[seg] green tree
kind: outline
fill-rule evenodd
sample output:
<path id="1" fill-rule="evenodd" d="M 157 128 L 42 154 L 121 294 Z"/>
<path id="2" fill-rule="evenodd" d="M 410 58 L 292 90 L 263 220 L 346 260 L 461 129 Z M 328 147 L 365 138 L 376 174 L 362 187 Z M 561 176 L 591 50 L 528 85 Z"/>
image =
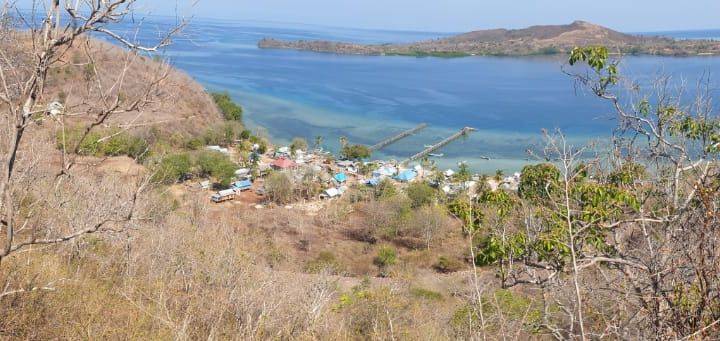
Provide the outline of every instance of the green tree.
<path id="1" fill-rule="evenodd" d="M 289 147 L 290 147 L 292 153 L 294 153 L 299 150 L 305 151 L 308 149 L 308 145 L 307 141 L 303 138 L 299 137 L 295 137 L 292 141 Z"/>
<path id="2" fill-rule="evenodd" d="M 561 177 L 560 170 L 552 164 L 548 163 L 542 163 L 542 164 L 523 166 L 518 191 L 519 196 L 524 199 L 536 200 L 544 198 L 548 198 L 548 193 L 551 193 L 556 190 Z"/>
<path id="3" fill-rule="evenodd" d="M 367 146 L 361 145 L 347 145 L 341 149 L 341 156 L 346 159 L 353 160 L 360 160 L 369 158 L 371 155 L 371 150 Z"/>
<path id="4" fill-rule="evenodd" d="M 432 204 L 437 196 L 436 190 L 431 187 L 425 182 L 416 182 L 410 184 L 405 190 L 408 197 L 411 201 L 411 205 L 413 208 L 417 208 L 431 204 Z"/>
<path id="5" fill-rule="evenodd" d="M 197 165 L 202 176 L 210 176 L 214 178 L 223 186 L 228 186 L 232 181 L 235 175 L 235 170 L 237 170 L 237 165 L 230 160 L 227 155 L 213 151 L 202 151 L 197 158 Z"/>
<path id="6" fill-rule="evenodd" d="M 163 158 L 156 167 L 153 177 L 153 181 L 165 184 L 171 184 L 176 182 L 181 179 L 182 176 L 191 173 L 192 162 L 190 156 L 186 153 L 182 153 L 180 154 L 175 154 L 169 155 Z"/>
<path id="7" fill-rule="evenodd" d="M 218 108 L 225 118 L 226 120 L 237 121 L 242 121 L 242 117 L 243 111 L 242 107 L 236 104 L 231 98 L 228 92 L 224 92 L 220 93 L 216 92 L 211 94 L 214 101 Z"/>

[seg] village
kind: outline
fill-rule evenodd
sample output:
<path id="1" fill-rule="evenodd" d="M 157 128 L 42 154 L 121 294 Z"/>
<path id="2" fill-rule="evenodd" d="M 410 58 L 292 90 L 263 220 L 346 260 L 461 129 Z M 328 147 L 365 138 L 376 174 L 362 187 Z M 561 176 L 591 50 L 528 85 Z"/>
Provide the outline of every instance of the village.
<path id="1" fill-rule="evenodd" d="M 499 189 L 517 191 L 521 174 L 517 172 L 509 176 L 503 176 L 500 172 L 492 177 L 475 174 L 471 174 L 467 165 L 461 162 L 456 169 L 438 169 L 428 158 L 443 156 L 433 153 L 458 138 L 475 130 L 467 127 L 434 145 L 429 145 L 421 152 L 404 161 L 390 160 L 377 160 L 365 161 L 345 155 L 336 156 L 320 147 L 310 150 L 292 145 L 267 148 L 264 153 L 260 153 L 258 145 L 254 145 L 248 160 L 238 160 L 243 167 L 236 170 L 234 178 L 230 186 L 216 191 L 209 198 L 214 203 L 221 203 L 241 199 L 253 204 L 258 210 L 272 203 L 265 185 L 267 176 L 275 171 L 287 174 L 295 181 L 310 179 L 319 187 L 319 194 L 304 198 L 304 203 L 316 205 L 325 200 L 331 200 L 342 197 L 350 188 L 358 188 L 362 186 L 375 187 L 387 182 L 398 188 L 402 188 L 413 182 L 423 182 L 441 191 L 449 198 L 465 192 L 472 197 L 476 196 L 478 185 L 493 191 Z M 361 146 L 352 146 L 370 151 L 376 151 L 415 133 L 427 125 L 422 124 L 414 128 L 400 133 L 369 147 Z M 233 147 L 207 146 L 206 149 L 233 157 Z M 210 192 L 216 189 L 210 180 L 204 179 L 199 182 L 200 189 Z"/>

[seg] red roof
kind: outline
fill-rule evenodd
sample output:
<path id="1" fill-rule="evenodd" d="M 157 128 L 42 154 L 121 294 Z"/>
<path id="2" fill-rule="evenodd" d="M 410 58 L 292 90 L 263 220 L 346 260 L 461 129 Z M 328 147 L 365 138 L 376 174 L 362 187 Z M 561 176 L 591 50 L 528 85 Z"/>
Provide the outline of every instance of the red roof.
<path id="1" fill-rule="evenodd" d="M 286 158 L 279 158 L 274 161 L 271 165 L 272 167 L 281 169 L 285 169 L 292 168 L 296 167 L 296 163 Z"/>

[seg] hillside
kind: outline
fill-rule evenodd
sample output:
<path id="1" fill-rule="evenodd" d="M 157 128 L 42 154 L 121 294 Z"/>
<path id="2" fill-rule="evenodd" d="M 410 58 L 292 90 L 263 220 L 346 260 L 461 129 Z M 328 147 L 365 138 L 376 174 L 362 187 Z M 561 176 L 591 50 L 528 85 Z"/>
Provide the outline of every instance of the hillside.
<path id="1" fill-rule="evenodd" d="M 257 44 L 261 48 L 292 49 L 343 54 L 372 55 L 396 55 L 456 57 L 475 55 L 508 55 L 512 56 L 566 53 L 576 46 L 603 45 L 615 51 L 628 54 L 677 55 L 720 54 L 720 42 L 699 40 L 677 40 L 661 37 L 639 36 L 622 33 L 605 27 L 582 21 L 576 21 L 567 25 L 554 25 L 534 26 L 522 29 L 496 29 L 475 31 L 445 38 L 402 44 L 385 44 L 367 45 L 344 42 L 322 41 L 284 41 L 266 37 Z"/>

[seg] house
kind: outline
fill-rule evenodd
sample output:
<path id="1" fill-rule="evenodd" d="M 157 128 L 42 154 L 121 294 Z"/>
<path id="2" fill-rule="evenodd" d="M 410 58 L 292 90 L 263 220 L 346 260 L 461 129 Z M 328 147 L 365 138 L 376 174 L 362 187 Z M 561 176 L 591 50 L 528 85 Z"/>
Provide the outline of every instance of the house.
<path id="1" fill-rule="evenodd" d="M 251 170 L 246 168 L 242 168 L 244 169 L 239 169 L 235 171 L 235 176 L 239 178 L 242 177 L 244 177 L 250 174 Z"/>
<path id="2" fill-rule="evenodd" d="M 371 178 L 365 182 L 368 185 L 372 187 L 374 187 L 378 186 L 381 180 L 380 178 L 374 177 L 372 178 Z"/>
<path id="3" fill-rule="evenodd" d="M 252 182 L 249 180 L 241 180 L 243 181 L 238 181 L 232 184 L 232 189 L 236 191 L 236 192 L 250 190 L 252 187 Z"/>
<path id="4" fill-rule="evenodd" d="M 413 180 L 417 177 L 417 173 L 413 170 L 409 169 L 401 172 L 396 177 L 397 180 L 403 182 L 409 182 Z"/>
<path id="5" fill-rule="evenodd" d="M 235 198 L 236 192 L 232 189 L 227 189 L 229 190 L 224 190 L 220 191 L 211 197 L 211 200 L 215 203 L 220 203 L 226 201 L 232 200 Z"/>
<path id="6" fill-rule="evenodd" d="M 330 188 L 326 190 L 320 195 L 321 200 L 322 199 L 329 199 L 337 197 L 341 195 L 340 191 L 336 188 Z"/>
<path id="7" fill-rule="evenodd" d="M 396 175 L 398 171 L 394 166 L 390 165 L 384 165 L 380 167 L 377 170 L 373 171 L 372 176 L 377 178 L 384 177 L 390 177 Z"/>
<path id="8" fill-rule="evenodd" d="M 295 168 L 297 164 L 291 160 L 287 159 L 288 158 L 281 157 L 272 162 L 270 166 L 274 169 L 279 170 L 283 170 Z"/>
<path id="9" fill-rule="evenodd" d="M 356 164 L 352 161 L 350 160 L 343 160 L 335 162 L 337 165 L 342 168 L 347 168 L 352 167 Z"/>
<path id="10" fill-rule="evenodd" d="M 347 177 L 345 173 L 337 173 L 333 178 L 335 181 L 341 184 L 346 182 L 347 181 Z"/>

